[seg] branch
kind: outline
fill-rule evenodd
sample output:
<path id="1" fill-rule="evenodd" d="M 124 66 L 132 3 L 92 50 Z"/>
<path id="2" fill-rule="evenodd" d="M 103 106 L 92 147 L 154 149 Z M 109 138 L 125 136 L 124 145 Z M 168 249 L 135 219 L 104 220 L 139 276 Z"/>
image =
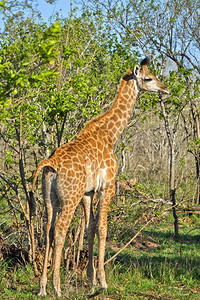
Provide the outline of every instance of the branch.
<path id="1" fill-rule="evenodd" d="M 18 189 L 17 191 L 18 187 L 17 185 L 13 185 L 10 181 L 11 180 L 6 179 L 5 176 L 5 175 L 1 169 L 0 170 L 0 178 L 4 180 L 4 183 L 5 181 L 8 186 L 9 184 L 9 188 L 10 187 L 14 190 L 17 195 L 18 193 Z"/>
<path id="2" fill-rule="evenodd" d="M 108 264 L 110 261 L 111 261 L 120 253 L 126 248 L 127 248 L 128 245 L 131 244 L 131 243 L 140 233 L 147 225 L 155 219 L 155 217 L 152 218 L 144 225 L 143 226 L 131 239 L 132 240 L 128 240 L 130 241 L 123 247 L 114 255 L 105 262 L 104 265 Z"/>
<path id="3" fill-rule="evenodd" d="M 170 128 L 169 122 L 165 108 L 161 95 L 160 98 L 160 104 L 163 116 L 164 117 L 165 127 L 168 139 L 170 146 L 173 144 L 173 140 L 172 135 Z"/>

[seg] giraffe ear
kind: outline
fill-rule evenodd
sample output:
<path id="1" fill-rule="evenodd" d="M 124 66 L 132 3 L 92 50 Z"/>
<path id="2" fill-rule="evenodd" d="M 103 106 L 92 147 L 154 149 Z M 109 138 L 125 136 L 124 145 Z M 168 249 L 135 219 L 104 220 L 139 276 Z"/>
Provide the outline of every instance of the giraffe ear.
<path id="1" fill-rule="evenodd" d="M 140 74 L 140 66 L 139 65 L 135 65 L 133 72 L 136 77 L 138 77 Z"/>

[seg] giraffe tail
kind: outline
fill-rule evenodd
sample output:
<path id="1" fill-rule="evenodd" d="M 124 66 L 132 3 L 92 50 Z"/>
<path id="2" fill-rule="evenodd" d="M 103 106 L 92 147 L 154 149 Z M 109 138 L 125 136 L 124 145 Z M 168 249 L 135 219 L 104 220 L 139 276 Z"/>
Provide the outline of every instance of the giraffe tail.
<path id="1" fill-rule="evenodd" d="M 30 212 L 31 216 L 36 215 L 36 203 L 34 195 L 34 190 L 37 178 L 40 172 L 43 168 L 47 166 L 51 167 L 56 170 L 55 166 L 52 161 L 50 157 L 49 159 L 43 160 L 38 166 L 34 174 L 34 176 L 31 191 L 29 193 L 29 204 Z"/>

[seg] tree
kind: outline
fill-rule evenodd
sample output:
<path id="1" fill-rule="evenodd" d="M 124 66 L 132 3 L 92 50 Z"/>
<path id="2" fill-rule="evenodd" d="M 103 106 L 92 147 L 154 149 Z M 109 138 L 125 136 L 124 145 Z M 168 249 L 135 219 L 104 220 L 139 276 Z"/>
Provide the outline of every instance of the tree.
<path id="1" fill-rule="evenodd" d="M 1 168 L 1 183 L 0 188 L 2 192 L 1 202 L 5 212 L 8 204 L 14 217 L 11 223 L 23 224 L 26 226 L 19 226 L 15 238 L 16 242 L 23 239 L 28 234 L 28 243 L 30 251 L 29 256 L 37 271 L 35 260 L 35 248 L 41 246 L 40 237 L 43 229 L 44 209 L 40 191 L 38 195 L 37 217 L 33 219 L 32 208 L 28 193 L 32 179 L 32 173 L 39 161 L 50 153 L 61 144 L 73 138 L 88 119 L 100 112 L 104 106 L 110 105 L 110 100 L 115 92 L 120 76 L 133 61 L 133 56 L 126 52 L 126 46 L 120 47 L 115 36 L 106 35 L 105 30 L 98 15 L 93 15 L 86 11 L 81 17 L 71 16 L 70 20 L 57 17 L 49 27 L 44 23 L 38 24 L 28 18 L 15 24 L 15 32 L 6 29 L 0 43 L 0 57 L 1 61 L 0 72 L 1 77 L 0 90 L 1 120 L 1 143 L 2 147 Z M 34 245 L 34 230 L 37 238 Z"/>

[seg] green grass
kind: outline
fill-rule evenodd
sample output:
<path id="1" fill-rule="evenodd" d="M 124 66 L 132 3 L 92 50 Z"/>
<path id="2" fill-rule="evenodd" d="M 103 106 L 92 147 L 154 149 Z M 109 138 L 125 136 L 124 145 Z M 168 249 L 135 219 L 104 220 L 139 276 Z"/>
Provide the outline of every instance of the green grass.
<path id="1" fill-rule="evenodd" d="M 123 300 L 123 295 L 127 295 L 128 299 L 137 299 L 156 297 L 163 299 L 200 299 L 200 242 L 199 227 L 192 225 L 180 224 L 179 228 L 180 232 L 179 242 L 174 241 L 173 236 L 173 226 L 169 223 L 163 223 L 158 227 L 151 226 L 142 233 L 144 237 L 149 236 L 153 238 L 160 245 L 155 249 L 142 249 L 135 247 L 124 250 L 107 269 L 107 277 L 112 284 L 109 286 L 107 294 L 120 294 Z"/>
<path id="2" fill-rule="evenodd" d="M 34 275 L 34 273 L 31 266 L 18 268 L 17 270 L 10 269 L 8 265 L 2 263 L 0 266 L 0 298 L 3 299 L 37 299 L 36 294 L 36 290 L 38 284 Z"/>
<path id="3" fill-rule="evenodd" d="M 108 289 L 98 296 L 96 299 L 200 299 L 200 239 L 198 222 L 194 220 L 189 223 L 188 220 L 180 222 L 179 230 L 180 236 L 179 241 L 174 241 L 173 236 L 173 227 L 171 219 L 160 224 L 151 225 L 142 232 L 145 241 L 145 236 L 149 236 L 155 240 L 158 246 L 153 249 L 145 247 L 145 242 L 143 247 L 133 244 L 122 252 L 110 263 L 106 267 L 106 272 Z M 13 270 L 9 268 L 7 264 L 0 263 L 0 299 L 38 299 L 37 294 L 39 289 L 38 278 L 35 278 L 32 268 L 29 266 Z M 61 276 L 63 299 L 87 299 L 87 295 L 91 293 L 86 286 L 86 277 L 77 276 L 75 275 L 71 277 L 71 282 L 69 285 L 69 278 L 62 268 Z M 53 299 L 53 293 L 50 277 L 47 288 L 48 296 L 44 299 Z M 112 256 L 115 252 L 108 247 L 106 249 L 106 259 Z"/>

